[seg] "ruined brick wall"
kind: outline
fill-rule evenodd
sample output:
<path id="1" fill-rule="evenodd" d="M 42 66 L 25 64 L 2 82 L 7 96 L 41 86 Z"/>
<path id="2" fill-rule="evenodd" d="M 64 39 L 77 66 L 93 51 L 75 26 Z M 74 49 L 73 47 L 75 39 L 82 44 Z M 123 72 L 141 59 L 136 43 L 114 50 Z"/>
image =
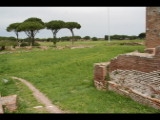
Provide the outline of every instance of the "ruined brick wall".
<path id="1" fill-rule="evenodd" d="M 94 84 L 97 89 L 102 90 L 109 90 L 117 92 L 117 93 L 131 97 L 134 100 L 143 104 L 148 105 L 157 109 L 160 109 L 160 47 L 156 47 L 155 50 L 155 54 L 144 53 L 134 52 L 120 55 L 114 58 L 109 62 L 99 63 L 95 63 L 94 66 Z"/>
<path id="2" fill-rule="evenodd" d="M 160 45 L 160 7 L 146 7 L 146 33 L 145 46 L 148 48 L 154 48 Z"/>
<path id="3" fill-rule="evenodd" d="M 116 58 L 112 59 L 110 62 L 110 67 L 109 72 L 111 72 L 117 69 L 126 70 L 135 70 L 145 72 L 151 72 L 159 69 L 160 71 L 160 57 L 153 56 L 153 54 L 141 53 L 127 53 L 129 54 L 120 55 Z"/>
<path id="4" fill-rule="evenodd" d="M 107 90 L 107 73 L 109 73 L 109 70 L 108 72 L 110 62 L 106 62 L 102 63 L 95 63 L 94 66 L 94 83 L 95 87 L 99 90 Z"/>
<path id="5" fill-rule="evenodd" d="M 127 54 L 128 59 L 125 57 L 127 56 L 125 55 L 121 55 L 121 56 L 116 58 L 115 61 L 117 62 L 121 61 L 125 67 L 120 66 L 123 65 L 116 64 L 115 64 L 114 59 L 111 63 L 110 61 L 110 67 L 109 71 L 110 78 L 108 82 L 107 81 L 108 90 L 114 91 L 120 94 L 128 96 L 134 100 L 140 103 L 153 107 L 157 109 L 160 109 L 160 69 L 155 69 L 160 67 L 160 65 L 158 65 L 160 62 L 160 60 L 158 61 L 159 58 L 155 57 L 151 58 L 147 58 L 139 56 L 128 56 Z M 130 64 L 131 66 L 130 68 L 128 64 L 125 65 L 125 63 L 129 61 L 127 60 L 129 59 L 134 59 L 132 63 L 134 63 L 134 66 L 138 66 L 136 67 L 132 67 L 132 64 Z M 147 65 L 150 64 L 149 62 L 149 60 L 151 63 L 151 65 Z M 144 62 L 146 64 L 140 64 Z M 150 67 L 150 69 L 146 68 L 149 67 Z M 129 67 L 129 68 L 127 70 L 127 67 Z M 117 65 L 117 69 L 116 66 L 116 65 Z"/>
<path id="6" fill-rule="evenodd" d="M 131 88 L 128 88 L 121 85 L 115 84 L 114 82 L 110 81 L 108 81 L 108 90 L 109 90 L 119 93 L 119 94 L 127 96 L 133 99 L 133 100 L 138 102 L 142 104 L 150 106 L 156 109 L 160 109 L 160 99 L 154 98 L 154 95 L 150 94 L 153 96 L 148 96 L 145 94 L 143 94 Z"/>

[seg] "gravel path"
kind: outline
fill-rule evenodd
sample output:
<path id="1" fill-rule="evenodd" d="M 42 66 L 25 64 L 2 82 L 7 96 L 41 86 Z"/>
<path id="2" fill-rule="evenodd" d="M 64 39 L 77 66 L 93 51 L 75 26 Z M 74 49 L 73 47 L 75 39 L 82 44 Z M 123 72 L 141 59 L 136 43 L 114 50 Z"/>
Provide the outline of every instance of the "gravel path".
<path id="1" fill-rule="evenodd" d="M 53 105 L 51 101 L 41 92 L 36 88 L 29 82 L 28 81 L 21 78 L 16 77 L 12 77 L 12 78 L 20 81 L 29 87 L 29 88 L 33 93 L 33 94 L 38 101 L 45 105 L 45 107 L 49 113 L 66 113 L 64 111 L 60 110 L 57 106 Z"/>

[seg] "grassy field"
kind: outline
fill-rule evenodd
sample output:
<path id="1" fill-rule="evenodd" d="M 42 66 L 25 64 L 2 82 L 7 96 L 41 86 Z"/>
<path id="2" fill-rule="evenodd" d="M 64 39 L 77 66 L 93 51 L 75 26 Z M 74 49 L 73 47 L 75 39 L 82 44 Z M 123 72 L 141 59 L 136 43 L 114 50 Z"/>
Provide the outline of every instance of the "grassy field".
<path id="1" fill-rule="evenodd" d="M 47 50 L 43 50 L 35 48 L 26 52 L 20 50 L 12 53 L 6 54 L 0 54 L 0 95 L 4 96 L 12 94 L 18 94 L 19 100 L 19 109 L 14 113 L 32 113 L 47 112 L 45 111 L 37 111 L 32 107 L 40 105 L 35 99 L 32 94 L 27 87 L 23 85 L 19 82 L 11 79 L 11 76 L 19 77 L 27 80 L 37 87 L 39 90 L 49 97 L 54 104 L 59 106 L 63 110 L 69 111 L 72 113 L 160 113 L 160 111 L 153 108 L 142 105 L 132 100 L 131 99 L 110 91 L 105 92 L 96 90 L 93 83 L 93 64 L 95 63 L 108 61 L 119 54 L 123 54 L 137 50 L 143 53 L 144 45 L 138 45 L 134 46 L 130 45 L 120 45 L 121 43 L 136 42 L 144 42 L 141 40 L 135 40 L 127 41 L 121 40 L 123 41 L 113 41 L 109 42 L 103 41 L 87 41 L 75 42 L 73 46 L 92 46 L 87 48 L 67 49 L 56 49 L 51 47 Z M 71 42 L 58 42 L 56 46 L 71 46 Z M 41 45 L 49 46 L 53 46 L 53 43 L 42 42 Z M 4 83 L 3 80 L 4 79 L 10 80 L 8 83 Z"/>

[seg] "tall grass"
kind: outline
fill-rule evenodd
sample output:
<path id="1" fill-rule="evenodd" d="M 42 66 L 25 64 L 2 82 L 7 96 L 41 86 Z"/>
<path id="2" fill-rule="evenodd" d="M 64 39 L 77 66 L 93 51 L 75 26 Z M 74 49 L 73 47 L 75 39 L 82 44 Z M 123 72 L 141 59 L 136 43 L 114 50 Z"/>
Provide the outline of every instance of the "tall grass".
<path id="1" fill-rule="evenodd" d="M 1 59 L 0 66 L 1 74 L 0 72 L 1 77 L 5 77 L 16 76 L 27 80 L 33 84 L 52 100 L 53 103 L 57 105 L 62 109 L 75 113 L 159 113 L 160 111 L 140 104 L 126 97 L 110 91 L 105 92 L 96 90 L 93 83 L 93 64 L 99 62 L 104 62 L 108 61 L 119 54 L 130 52 L 137 50 L 143 52 L 145 46 L 125 46 L 119 45 L 119 42 L 115 41 L 109 43 L 105 41 L 85 42 L 89 45 L 94 46 L 90 48 L 76 49 L 64 49 L 60 50 L 56 49 L 51 49 L 43 51 L 34 51 L 18 53 L 17 52 L 10 54 L 4 54 L 0 55 Z M 75 42 L 75 46 L 84 44 L 84 42 Z M 60 45 L 62 43 L 57 43 Z"/>

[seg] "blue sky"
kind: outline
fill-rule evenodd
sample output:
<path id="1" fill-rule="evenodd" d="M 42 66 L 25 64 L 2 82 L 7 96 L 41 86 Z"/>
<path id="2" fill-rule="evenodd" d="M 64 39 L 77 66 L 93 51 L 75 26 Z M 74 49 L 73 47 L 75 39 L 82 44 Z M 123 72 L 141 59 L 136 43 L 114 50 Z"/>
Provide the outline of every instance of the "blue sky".
<path id="1" fill-rule="evenodd" d="M 22 22 L 27 19 L 31 17 L 36 17 L 42 19 L 43 22 L 48 22 L 52 20 L 62 20 L 66 22 L 77 22 L 81 25 L 81 29 L 74 29 L 74 31 L 75 35 L 83 37 L 86 36 L 102 38 L 107 34 L 112 35 L 118 34 L 119 35 L 138 35 L 143 32 L 145 32 L 146 23 L 145 18 L 146 20 L 146 7 L 0 7 L 0 36 L 8 36 L 6 37 L 12 36 L 16 37 L 14 32 L 7 32 L 6 29 L 10 24 L 17 22 Z M 49 38 L 53 36 L 51 31 L 50 30 L 44 29 L 45 30 L 41 30 L 37 33 L 35 37 L 38 38 Z M 66 29 L 62 29 L 57 33 L 57 37 L 70 36 L 71 36 L 70 30 Z M 19 34 L 19 38 L 25 38 L 27 37 L 24 32 L 20 32 Z"/>

